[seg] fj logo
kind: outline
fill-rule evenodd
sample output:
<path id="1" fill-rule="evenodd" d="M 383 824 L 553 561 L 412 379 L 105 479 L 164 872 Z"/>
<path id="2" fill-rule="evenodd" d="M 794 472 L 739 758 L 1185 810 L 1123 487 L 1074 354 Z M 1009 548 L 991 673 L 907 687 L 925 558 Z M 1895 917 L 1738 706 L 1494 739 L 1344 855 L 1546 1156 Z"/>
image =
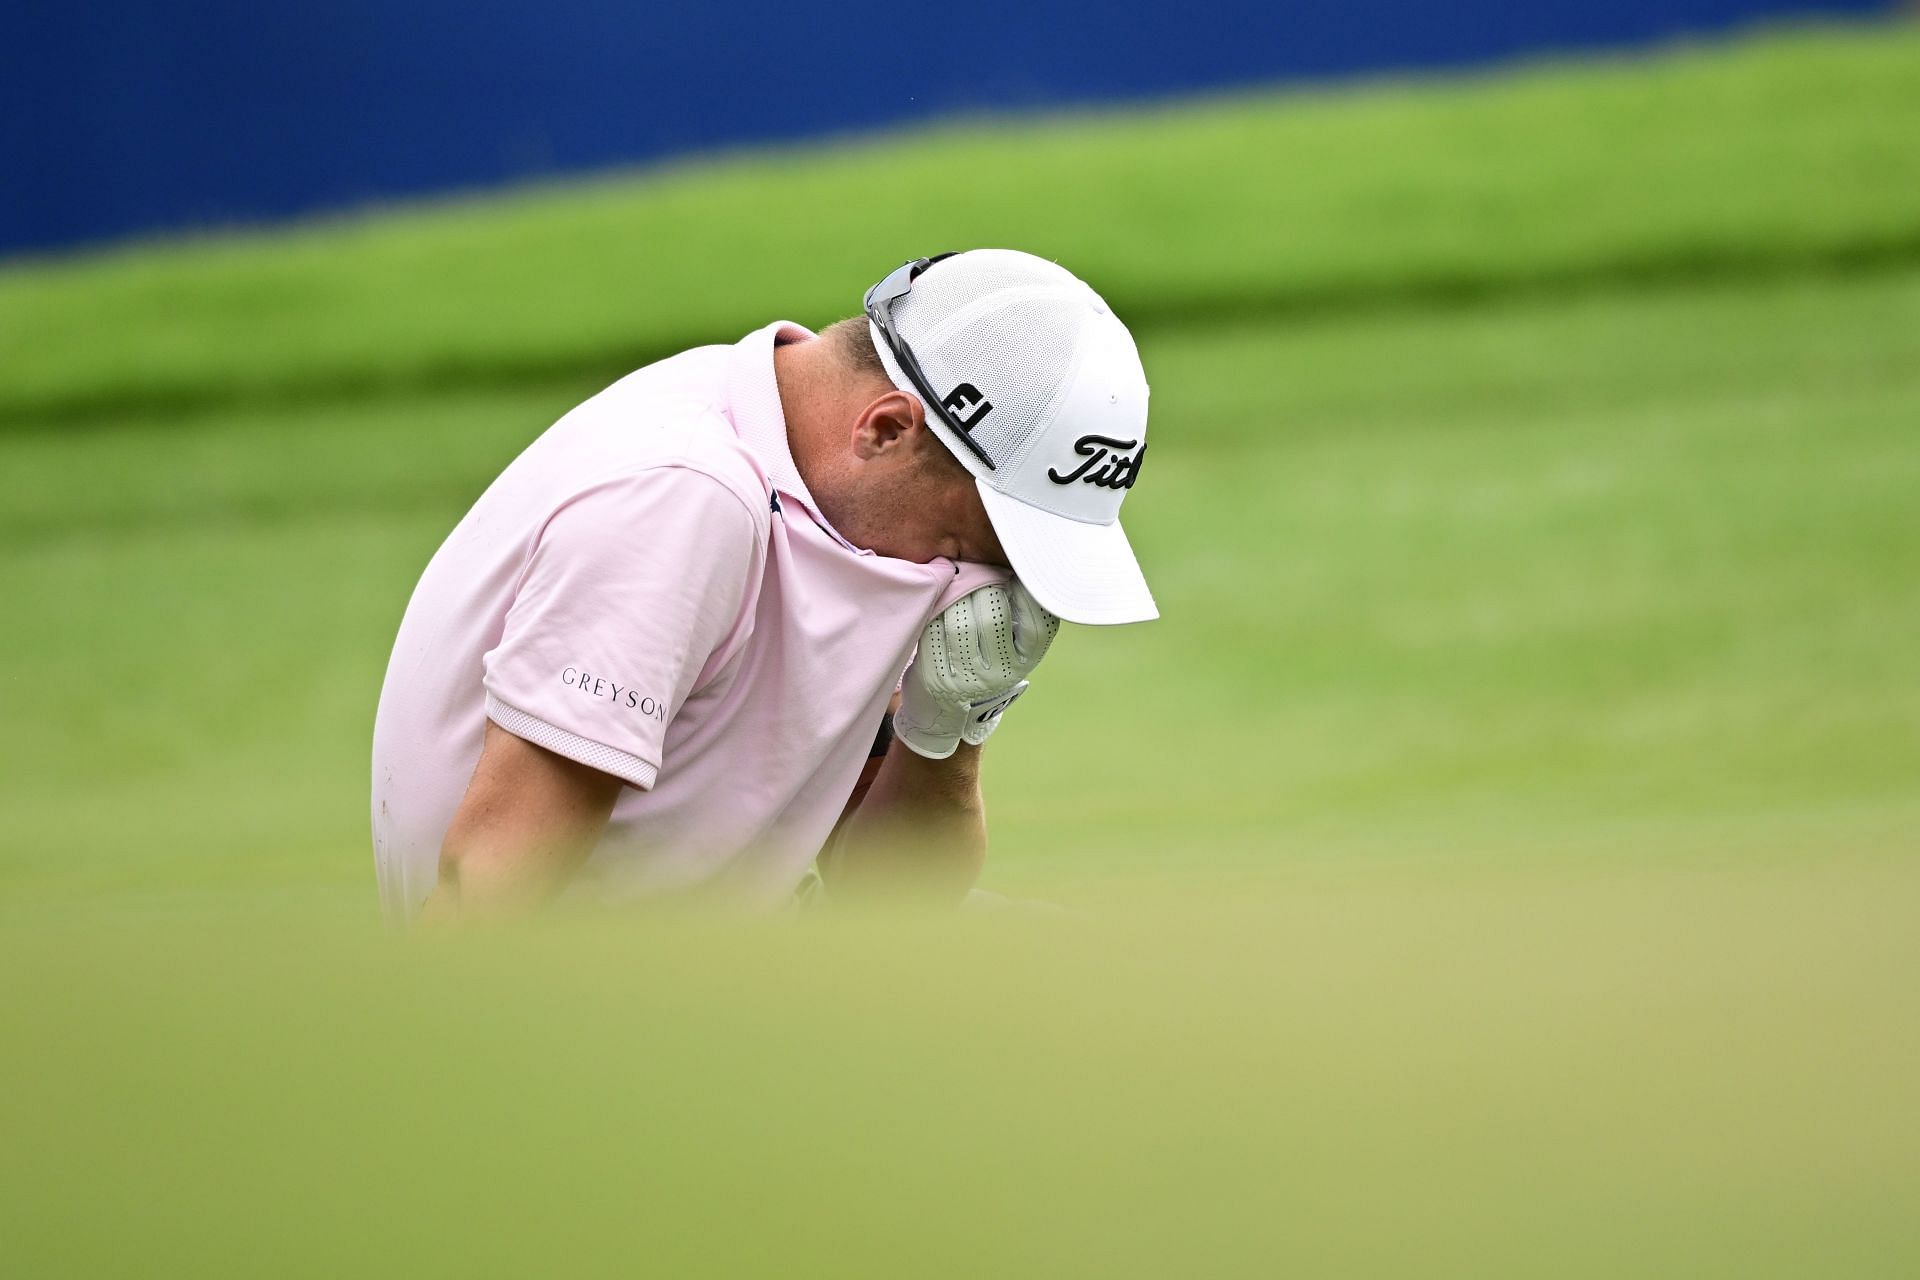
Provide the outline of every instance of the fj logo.
<path id="1" fill-rule="evenodd" d="M 1140 445 L 1137 453 L 1127 454 L 1141 443 L 1133 439 L 1124 440 L 1096 435 L 1082 436 L 1075 444 L 1074 453 L 1085 460 L 1065 475 L 1049 467 L 1048 476 L 1056 484 L 1067 485 L 1077 480 L 1098 486 L 1119 490 L 1130 489 L 1136 480 L 1146 448 Z"/>
<path id="2" fill-rule="evenodd" d="M 971 383 L 964 382 L 953 388 L 942 401 L 942 406 L 959 428 L 970 433 L 974 427 L 993 407 Z"/>

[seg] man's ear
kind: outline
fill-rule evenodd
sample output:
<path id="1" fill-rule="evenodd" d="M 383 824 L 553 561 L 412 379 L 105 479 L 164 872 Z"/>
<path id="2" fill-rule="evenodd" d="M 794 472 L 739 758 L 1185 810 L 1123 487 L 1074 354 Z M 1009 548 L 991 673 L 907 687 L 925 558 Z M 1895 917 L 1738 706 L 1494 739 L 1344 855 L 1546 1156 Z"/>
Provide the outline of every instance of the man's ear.
<path id="1" fill-rule="evenodd" d="M 853 425 L 852 444 L 856 458 L 867 462 L 889 455 L 904 457 L 911 453 L 919 435 L 924 431 L 923 408 L 917 399 L 899 390 L 892 390 L 878 397 L 863 410 Z"/>

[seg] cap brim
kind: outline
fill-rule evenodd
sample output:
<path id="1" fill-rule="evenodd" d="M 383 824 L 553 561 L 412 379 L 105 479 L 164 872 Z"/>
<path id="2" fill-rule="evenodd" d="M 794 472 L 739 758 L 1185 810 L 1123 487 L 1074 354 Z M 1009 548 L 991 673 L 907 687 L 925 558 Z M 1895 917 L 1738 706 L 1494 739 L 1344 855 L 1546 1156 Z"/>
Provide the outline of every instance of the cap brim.
<path id="1" fill-rule="evenodd" d="M 995 532 L 1019 579 L 1043 606 L 1066 621 L 1094 625 L 1118 625 L 1155 619 L 1160 615 L 1120 522 L 1102 525 L 1079 522 L 1032 507 L 994 489 L 984 479 L 975 481 Z"/>

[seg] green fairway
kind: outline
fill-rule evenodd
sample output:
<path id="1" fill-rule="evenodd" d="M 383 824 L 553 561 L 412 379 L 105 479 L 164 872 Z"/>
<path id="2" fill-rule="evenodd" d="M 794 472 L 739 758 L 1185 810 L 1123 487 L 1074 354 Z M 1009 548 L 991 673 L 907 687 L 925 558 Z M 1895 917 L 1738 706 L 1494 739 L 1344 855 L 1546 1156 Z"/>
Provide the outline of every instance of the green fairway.
<path id="1" fill-rule="evenodd" d="M 618 184 L 0 272 L 0 592 L 9 620 L 0 698 L 0 1026 L 0 1271 L 7 1274 L 1584 1275 L 1892 1275 L 1920 1267 L 1920 996 L 1920 63 L 1920 38 L 1889 29 L 1449 85 L 1263 99 L 722 162 Z M 988 755 L 992 890 L 1066 904 L 1070 913 L 746 923 L 583 914 L 476 937 L 397 941 L 377 930 L 366 816 L 368 735 L 387 650 L 414 578 L 453 522 L 516 450 L 638 352 L 852 311 L 869 276 L 907 254 L 985 239 L 1054 252 L 1134 309 L 1155 404 L 1153 459 L 1126 510 L 1165 616 L 1146 628 L 1068 630 Z M 929 167 L 983 147 L 1083 197 L 953 205 L 933 192 L 841 212 L 829 198 L 911 156 Z"/>
<path id="2" fill-rule="evenodd" d="M 1119 867 L 1195 869 L 1366 849 L 1426 856 L 1575 846 L 1617 857 L 1781 845 L 1816 853 L 1831 840 L 1913 850 L 1920 819 L 1920 592 L 1920 443 L 1920 271 L 1833 283 L 1772 284 L 1332 321 L 1149 333 L 1145 343 L 1166 443 L 1131 524 L 1167 615 L 1150 628 L 1072 631 L 988 766 L 1002 849 L 993 875 L 1010 883 L 1107 875 Z M 35 622 L 13 637 L 8 716 L 41 728 L 0 745 L 0 802 L 12 818 L 5 875 L 19 890 L 68 882 L 165 884 L 215 863 L 250 884 L 285 876 L 364 882 L 366 736 L 387 646 L 413 579 L 447 528 L 510 455 L 578 392 L 529 391 L 171 420 L 0 441 L 21 499 L 7 514 L 0 591 Z M 1125 789 L 1084 744 L 1128 729 Z M 1174 851 L 1196 840 L 1210 851 L 1198 864 Z"/>

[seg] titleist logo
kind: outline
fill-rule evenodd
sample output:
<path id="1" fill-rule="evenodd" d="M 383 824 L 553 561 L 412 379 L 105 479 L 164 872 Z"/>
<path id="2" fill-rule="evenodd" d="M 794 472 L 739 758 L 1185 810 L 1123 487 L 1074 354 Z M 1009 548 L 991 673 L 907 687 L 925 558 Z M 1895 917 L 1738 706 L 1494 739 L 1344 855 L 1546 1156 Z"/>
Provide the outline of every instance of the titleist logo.
<path id="1" fill-rule="evenodd" d="M 1047 474 L 1054 483 L 1063 485 L 1078 481 L 1118 490 L 1131 488 L 1137 477 L 1146 447 L 1140 446 L 1137 453 L 1126 453 L 1140 445 L 1139 440 L 1124 440 L 1097 435 L 1082 436 L 1075 444 L 1074 453 L 1085 459 L 1075 469 L 1064 475 L 1050 467 Z"/>

